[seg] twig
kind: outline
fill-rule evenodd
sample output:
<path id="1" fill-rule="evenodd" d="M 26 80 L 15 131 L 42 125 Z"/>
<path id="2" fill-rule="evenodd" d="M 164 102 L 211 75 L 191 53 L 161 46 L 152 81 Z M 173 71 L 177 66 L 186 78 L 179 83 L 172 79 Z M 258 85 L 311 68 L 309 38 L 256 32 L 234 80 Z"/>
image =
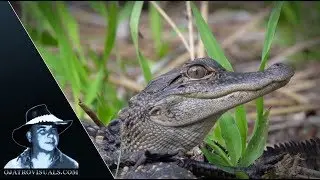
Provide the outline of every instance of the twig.
<path id="1" fill-rule="evenodd" d="M 185 52 L 185 50 L 183 46 L 181 46 L 174 50 L 173 51 L 168 53 L 167 55 L 160 59 L 153 65 L 151 69 L 151 73 L 154 75 L 157 75 L 159 72 L 160 71 L 169 64 L 172 60 L 173 59 L 180 55 L 181 53 Z M 140 74 L 137 79 L 136 82 L 140 84 L 144 82 L 144 76 Z"/>
<path id="2" fill-rule="evenodd" d="M 79 103 L 78 103 L 79 105 L 86 113 L 95 123 L 97 125 L 100 127 L 103 127 L 104 125 L 93 111 L 88 107 L 84 104 L 83 104 L 81 100 L 79 98 Z"/>
<path id="3" fill-rule="evenodd" d="M 282 61 L 287 57 L 292 55 L 303 50 L 304 49 L 311 47 L 315 45 L 320 44 L 320 37 L 318 37 L 310 40 L 299 43 L 291 47 L 284 51 L 280 54 L 271 59 L 270 59 L 268 64 L 272 64 L 281 62 Z"/>
<path id="4" fill-rule="evenodd" d="M 203 18 L 206 23 L 208 22 L 208 11 L 209 7 L 208 3 L 210 2 L 206 1 L 201 1 L 201 6 L 200 8 L 201 14 Z M 204 57 L 205 55 L 204 45 L 203 44 L 200 38 L 199 37 L 198 47 L 197 53 L 197 57 Z M 199 36 L 199 34 L 197 35 Z"/>
<path id="5" fill-rule="evenodd" d="M 303 124 L 304 119 L 300 119 L 298 120 L 294 120 L 292 121 L 288 120 L 284 120 L 284 122 L 273 124 L 269 127 L 268 131 L 271 133 L 275 131 L 277 131 L 285 129 L 297 127 Z M 316 123 L 311 122 L 311 126 L 312 125 L 318 124 Z"/>
<path id="6" fill-rule="evenodd" d="M 295 92 L 301 91 L 312 88 L 312 87 L 316 86 L 316 84 L 314 80 L 299 80 L 295 82 L 293 80 L 294 84 L 287 86 L 287 88 Z"/>
<path id="7" fill-rule="evenodd" d="M 186 52 L 182 54 L 172 61 L 155 75 L 157 76 L 164 73 L 168 71 L 173 67 L 174 67 L 178 66 L 182 64 L 188 59 L 189 55 L 189 54 L 190 53 Z"/>
<path id="8" fill-rule="evenodd" d="M 313 66 L 309 67 L 308 66 L 308 71 L 301 71 L 296 73 L 292 78 L 292 80 L 297 81 L 295 80 L 307 79 L 311 76 L 317 73 L 318 70 L 317 67 L 311 67 Z"/>
<path id="9" fill-rule="evenodd" d="M 114 75 L 110 75 L 109 77 L 109 81 L 114 84 L 122 86 L 135 92 L 140 92 L 144 87 L 141 85 L 132 80 L 127 78 L 123 76 L 115 77 Z"/>
<path id="10" fill-rule="evenodd" d="M 303 103 L 308 103 L 308 99 L 304 97 L 303 96 L 298 94 L 296 92 L 295 93 L 293 88 L 293 91 L 283 88 L 284 89 L 278 89 L 277 92 L 284 94 L 289 97 L 300 103 L 305 104 Z"/>
<path id="11" fill-rule="evenodd" d="M 225 48 L 226 48 L 234 42 L 245 34 L 249 28 L 251 28 L 255 25 L 262 19 L 266 16 L 269 11 L 269 8 L 265 8 L 267 9 L 261 13 L 257 14 L 255 19 L 246 24 L 238 30 L 240 31 L 239 33 L 237 29 L 237 31 L 232 34 L 222 42 L 222 47 Z M 161 71 L 157 74 L 165 73 L 166 72 L 173 67 L 175 67 L 182 64 L 186 61 L 188 60 L 188 53 L 190 52 L 186 52 L 182 54 L 170 63 Z M 265 13 L 267 14 L 264 14 Z M 174 62 L 175 61 L 177 62 Z"/>
<path id="12" fill-rule="evenodd" d="M 167 14 L 163 11 L 161 7 L 158 6 L 156 2 L 152 1 L 149 2 L 152 3 L 152 4 L 158 11 L 163 17 L 171 26 L 175 31 L 181 39 L 185 46 L 188 51 L 189 52 L 190 52 L 190 48 L 186 40 L 180 31 L 177 27 L 176 25 Z"/>
<path id="13" fill-rule="evenodd" d="M 186 4 L 187 9 L 188 23 L 189 39 L 190 55 L 191 59 L 193 60 L 195 58 L 194 51 L 194 45 L 193 30 L 192 16 L 191 12 L 191 8 L 190 1 L 187 1 Z"/>

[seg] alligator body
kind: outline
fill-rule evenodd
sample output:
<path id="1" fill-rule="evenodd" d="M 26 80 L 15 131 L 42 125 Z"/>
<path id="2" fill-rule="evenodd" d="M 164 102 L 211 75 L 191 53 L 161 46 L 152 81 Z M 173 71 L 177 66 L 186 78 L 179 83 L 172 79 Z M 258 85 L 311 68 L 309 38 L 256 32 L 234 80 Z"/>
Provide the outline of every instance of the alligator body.
<path id="1" fill-rule="evenodd" d="M 100 128 L 93 136 L 101 138 L 94 139 L 98 149 L 106 163 L 110 167 L 115 174 L 118 162 L 121 162 L 119 174 L 130 178 L 147 176 L 151 177 L 150 173 L 156 178 L 164 178 L 168 176 L 180 178 L 196 178 L 195 174 L 191 174 L 192 166 L 182 168 L 181 161 L 177 160 L 163 163 L 169 157 L 174 156 L 179 157 L 184 160 L 188 159 L 186 153 L 196 146 L 200 144 L 222 114 L 231 109 L 237 106 L 248 102 L 282 87 L 286 85 L 294 74 L 294 71 L 289 67 L 283 64 L 276 64 L 271 66 L 264 71 L 239 73 L 241 72 L 229 72 L 211 58 L 198 58 L 168 72 L 156 78 L 149 83 L 146 88 L 136 95 L 131 98 L 127 107 L 121 110 L 118 115 L 118 119 L 113 120 L 107 127 Z M 161 155 L 155 156 L 146 157 L 145 151 Z M 142 168 L 138 166 L 148 161 L 149 157 L 150 162 Z M 93 127 L 85 126 L 88 132 L 93 131 Z M 128 173 L 122 173 L 129 169 Z"/>
<path id="2" fill-rule="evenodd" d="M 320 178 L 320 140 L 317 136 L 315 138 L 303 141 L 296 142 L 290 141 L 274 145 L 274 147 L 267 147 L 267 148 L 262 155 L 247 171 L 250 177 L 255 178 L 264 178 L 268 179 L 281 178 L 302 178 L 306 179 L 311 178 Z"/>

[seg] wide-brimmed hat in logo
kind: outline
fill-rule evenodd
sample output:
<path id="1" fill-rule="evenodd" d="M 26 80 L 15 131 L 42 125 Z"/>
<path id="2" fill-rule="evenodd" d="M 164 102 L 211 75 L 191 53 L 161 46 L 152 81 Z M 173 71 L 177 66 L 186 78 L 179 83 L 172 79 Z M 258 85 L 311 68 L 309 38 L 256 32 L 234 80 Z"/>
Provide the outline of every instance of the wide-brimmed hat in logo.
<path id="1" fill-rule="evenodd" d="M 12 133 L 12 137 L 15 142 L 19 145 L 25 147 L 30 147 L 30 143 L 27 139 L 26 134 L 32 125 L 37 124 L 47 124 L 56 125 L 57 130 L 59 135 L 65 131 L 66 129 L 70 127 L 73 121 L 71 120 L 63 120 L 58 118 L 54 115 L 50 113 L 50 112 L 45 104 L 40 104 L 29 109 L 26 113 L 26 123 L 13 131 Z"/>

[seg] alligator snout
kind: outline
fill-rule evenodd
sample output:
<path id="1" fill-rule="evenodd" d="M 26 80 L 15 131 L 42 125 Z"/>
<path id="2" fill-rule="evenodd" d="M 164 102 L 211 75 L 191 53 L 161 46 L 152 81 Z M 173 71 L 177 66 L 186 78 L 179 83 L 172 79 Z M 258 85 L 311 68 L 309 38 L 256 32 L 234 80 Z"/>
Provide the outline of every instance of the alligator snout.
<path id="1" fill-rule="evenodd" d="M 274 79 L 276 81 L 284 81 L 290 79 L 294 74 L 295 73 L 293 68 L 283 63 L 277 63 L 272 65 L 269 67 L 264 71 L 271 75 L 273 80 Z"/>

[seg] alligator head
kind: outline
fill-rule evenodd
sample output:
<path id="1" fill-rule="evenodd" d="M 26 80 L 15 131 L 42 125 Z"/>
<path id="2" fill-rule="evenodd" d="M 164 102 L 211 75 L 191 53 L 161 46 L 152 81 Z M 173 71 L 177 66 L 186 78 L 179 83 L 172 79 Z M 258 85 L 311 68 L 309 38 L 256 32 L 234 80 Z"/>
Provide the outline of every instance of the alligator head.
<path id="1" fill-rule="evenodd" d="M 273 91 L 286 85 L 294 74 L 294 71 L 289 67 L 283 64 L 275 64 L 263 71 L 242 73 L 238 72 L 229 72 L 212 59 L 208 58 L 198 58 L 168 72 L 152 80 L 143 91 L 130 99 L 128 107 L 119 112 L 119 117 L 123 124 L 121 130 L 122 148 L 130 152 L 141 150 L 169 151 L 173 149 L 182 149 L 186 152 L 199 144 L 211 129 L 222 114 L 231 109 L 237 106 L 248 102 Z"/>

